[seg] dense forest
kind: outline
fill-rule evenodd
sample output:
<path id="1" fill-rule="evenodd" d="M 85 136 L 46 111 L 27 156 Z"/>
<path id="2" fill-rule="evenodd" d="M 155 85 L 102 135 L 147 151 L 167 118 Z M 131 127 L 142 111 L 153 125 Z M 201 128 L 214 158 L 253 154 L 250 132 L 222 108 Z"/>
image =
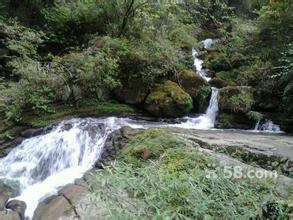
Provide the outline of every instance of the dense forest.
<path id="1" fill-rule="evenodd" d="M 271 120 L 280 126 L 281 130 L 289 133 L 293 131 L 293 3 L 289 0 L 147 0 L 1 0 L 0 5 L 0 145 L 13 140 L 20 135 L 24 129 L 45 127 L 65 117 L 90 117 L 120 115 L 138 115 L 153 120 L 163 119 L 168 121 L 187 116 L 205 113 L 211 101 L 213 88 L 217 88 L 219 109 L 215 124 L 218 129 L 235 129 L 252 130 L 258 124 Z M 97 181 L 100 186 L 105 186 L 105 182 L 110 181 L 112 186 L 101 191 L 102 187 L 95 192 L 100 200 L 112 207 L 110 216 L 103 219 L 115 219 L 120 215 L 128 219 L 211 219 L 216 216 L 220 219 L 259 218 L 259 204 L 264 192 L 270 191 L 263 186 L 246 182 L 236 183 L 223 179 L 214 182 L 204 180 L 203 167 L 208 167 L 210 163 L 208 159 L 191 150 L 181 139 L 175 139 L 171 133 L 158 130 L 151 130 L 144 133 L 135 134 L 136 139 L 132 140 L 114 167 L 105 169 Z M 131 204 L 126 207 L 115 200 L 120 194 L 110 195 L 118 187 L 134 193 L 132 199 L 123 202 L 137 202 L 135 198 L 143 195 L 144 200 L 133 208 Z M 201 77 L 194 66 L 195 52 L 202 61 L 208 81 Z M 287 210 L 275 211 L 266 215 L 275 219 L 290 219 L 289 215 L 285 215 Z M 161 150 L 155 150 L 155 141 L 167 146 L 163 150 L 166 154 L 166 164 L 159 168 L 162 158 Z M 155 162 L 141 165 L 137 156 L 143 154 L 145 160 L 152 151 Z M 204 189 L 199 192 L 192 191 L 187 183 L 200 184 Z M 175 146 L 186 146 L 183 152 L 170 150 Z M 213 44 L 208 47 L 202 42 L 207 39 L 214 39 Z M 158 180 L 151 170 L 157 169 L 162 178 Z M 239 193 L 233 192 L 234 200 L 226 200 L 235 188 Z M 151 147 L 147 152 L 143 148 L 143 143 Z M 157 180 L 163 188 L 158 189 L 155 184 Z M 148 184 L 143 185 L 142 180 L 149 179 Z M 133 180 L 133 184 L 127 185 L 129 179 Z M 170 182 L 174 183 L 174 188 L 166 183 Z M 196 170 L 190 170 L 192 166 L 196 166 Z M 142 174 L 132 176 L 132 172 Z M 149 209 L 143 210 L 147 203 Z M 156 197 L 157 192 L 163 197 Z M 153 195 L 147 194 L 148 189 Z M 203 201 L 202 206 L 197 205 Z"/>
<path id="2" fill-rule="evenodd" d="M 116 100 L 148 110 L 153 115 L 164 117 L 171 117 L 183 115 L 191 111 L 196 112 L 204 109 L 209 99 L 210 91 L 209 85 L 205 85 L 201 80 L 188 76 L 188 71 L 192 71 L 191 47 L 200 48 L 200 41 L 206 38 L 215 38 L 221 40 L 205 57 L 205 64 L 213 78 L 211 84 L 219 87 L 228 86 L 248 86 L 253 88 L 254 99 L 227 100 L 232 106 L 227 106 L 226 113 L 220 115 L 221 126 L 228 127 L 233 123 L 233 114 L 243 113 L 251 117 L 262 117 L 261 112 L 268 113 L 287 129 L 293 131 L 288 127 L 292 122 L 292 85 L 292 14 L 290 1 L 182 1 L 175 4 L 166 2 L 130 0 L 126 1 L 99 1 L 95 0 L 73 1 L 46 1 L 36 0 L 16 1 L 1 1 L 1 67 L 1 96 L 0 111 L 4 123 L 25 123 L 26 114 L 42 115 L 56 113 L 65 106 L 79 107 L 85 105 L 95 105 Z M 198 84 L 192 93 L 193 103 L 187 98 L 180 100 L 181 110 L 177 112 L 171 108 L 165 111 L 155 111 L 148 102 L 157 102 L 148 95 L 156 83 L 168 80 L 177 81 L 184 86 L 184 82 L 191 80 Z M 158 101 L 164 102 L 164 97 L 158 97 Z"/>

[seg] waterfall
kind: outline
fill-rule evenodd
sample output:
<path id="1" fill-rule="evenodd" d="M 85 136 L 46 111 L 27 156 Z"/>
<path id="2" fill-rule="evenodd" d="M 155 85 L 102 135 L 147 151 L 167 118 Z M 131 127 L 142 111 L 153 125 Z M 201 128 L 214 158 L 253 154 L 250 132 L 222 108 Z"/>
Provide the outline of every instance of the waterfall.
<path id="1" fill-rule="evenodd" d="M 183 119 L 186 122 L 170 124 L 161 122 L 150 122 L 139 120 L 134 120 L 127 118 L 120 118 L 112 117 L 96 119 L 92 118 L 67 120 L 62 122 L 51 131 L 49 133 L 28 139 L 24 141 L 10 152 L 8 156 L 0 160 L 0 180 L 5 180 L 10 181 L 19 186 L 20 192 L 20 196 L 14 198 L 25 202 L 27 206 L 25 215 L 28 219 L 32 218 L 35 210 L 39 203 L 50 196 L 57 194 L 58 190 L 64 186 L 74 182 L 76 178 L 81 178 L 85 172 L 91 169 L 100 156 L 102 149 L 109 134 L 114 131 L 124 126 L 129 126 L 133 128 L 168 127 L 173 127 L 203 129 L 207 129 L 214 128 L 214 125 L 218 111 L 218 90 L 212 87 L 212 93 L 208 108 L 206 113 L 198 117 L 187 117 Z M 209 80 L 210 78 L 206 77 L 205 72 L 202 66 L 203 62 L 198 56 L 198 52 L 193 48 L 194 64 L 198 72 L 204 79 Z M 205 48 L 209 48 L 213 44 L 213 40 L 207 40 L 203 42 Z"/>
<path id="2" fill-rule="evenodd" d="M 29 219 L 32 218 L 34 211 L 41 200 L 49 196 L 56 194 L 59 188 L 70 183 L 73 183 L 76 178 L 81 178 L 85 172 L 91 168 L 100 155 L 101 150 L 109 133 L 121 127 L 112 117 L 107 119 L 76 119 L 62 122 L 60 125 L 47 134 L 31 138 L 24 141 L 10 152 L 8 156 L 0 160 L 0 179 L 8 180 L 13 182 L 19 186 L 21 194 L 17 199 L 27 203 L 26 215 Z"/>
<path id="3" fill-rule="evenodd" d="M 198 117 L 186 117 L 186 122 L 181 123 L 181 124 L 174 125 L 170 125 L 168 126 L 179 127 L 189 129 L 209 129 L 214 128 L 215 123 L 219 108 L 218 107 L 218 98 L 217 100 L 218 94 L 218 89 L 214 88 L 212 88 L 212 93 L 208 108 L 205 114 L 202 115 Z"/>
<path id="4" fill-rule="evenodd" d="M 281 131 L 280 126 L 276 124 L 275 124 L 270 120 L 266 120 L 265 122 L 261 124 L 259 120 L 256 125 L 254 130 L 256 131 L 269 132 L 273 132 L 280 133 Z"/>

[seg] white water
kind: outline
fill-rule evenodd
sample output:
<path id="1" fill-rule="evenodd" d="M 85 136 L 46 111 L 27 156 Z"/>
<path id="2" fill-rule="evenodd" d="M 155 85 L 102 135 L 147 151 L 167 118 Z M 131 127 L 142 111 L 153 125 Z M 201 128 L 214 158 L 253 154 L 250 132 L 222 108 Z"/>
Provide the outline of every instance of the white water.
<path id="1" fill-rule="evenodd" d="M 206 76 L 206 72 L 203 68 L 203 60 L 199 58 L 199 53 L 194 47 L 192 50 L 192 55 L 194 59 L 194 66 L 196 69 L 197 74 L 198 74 L 207 81 L 210 81 L 211 79 L 211 77 Z M 204 46 L 205 49 L 209 49 L 213 44 L 217 42 L 217 40 L 214 40 L 209 38 L 201 42 Z"/>
<path id="2" fill-rule="evenodd" d="M 274 132 L 278 133 L 282 132 L 279 125 L 275 124 L 270 120 L 266 120 L 265 122 L 261 124 L 259 120 L 256 125 L 254 130 L 256 131 L 267 132 Z"/>
<path id="3" fill-rule="evenodd" d="M 20 186 L 21 195 L 15 199 L 26 202 L 27 206 L 25 215 L 28 219 L 32 218 L 35 210 L 40 202 L 50 196 L 57 194 L 59 189 L 68 184 L 73 183 L 75 179 L 82 177 L 85 172 L 91 169 L 95 162 L 99 159 L 102 149 L 107 138 L 110 133 L 124 126 L 135 128 L 166 127 L 173 127 L 199 129 L 213 129 L 218 111 L 218 90 L 212 87 L 212 94 L 208 108 L 205 114 L 198 117 L 186 117 L 182 119 L 184 122 L 171 124 L 160 122 L 150 122 L 139 120 L 134 120 L 127 118 L 120 118 L 112 117 L 101 119 L 95 119 L 91 118 L 83 119 L 74 119 L 62 122 L 54 129 L 50 133 L 25 140 L 18 146 L 10 152 L 8 156 L 0 160 L 0 179 L 10 180 L 15 182 Z M 198 56 L 198 52 L 193 48 L 194 64 L 198 74 L 208 81 L 210 78 L 205 76 L 205 72 L 202 66 L 203 62 Z M 208 39 L 203 42 L 205 48 L 209 48 L 214 42 L 212 39 Z"/>

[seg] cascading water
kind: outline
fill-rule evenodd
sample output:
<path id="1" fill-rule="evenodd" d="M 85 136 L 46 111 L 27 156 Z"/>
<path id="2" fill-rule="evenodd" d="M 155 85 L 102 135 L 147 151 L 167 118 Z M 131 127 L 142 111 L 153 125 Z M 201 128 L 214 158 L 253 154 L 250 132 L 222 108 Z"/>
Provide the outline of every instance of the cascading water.
<path id="1" fill-rule="evenodd" d="M 265 122 L 261 124 L 259 120 L 256 125 L 254 130 L 256 131 L 269 132 L 273 132 L 280 133 L 281 131 L 280 126 L 276 124 L 275 124 L 270 120 L 266 120 Z"/>
<path id="2" fill-rule="evenodd" d="M 46 198 L 57 193 L 60 188 L 72 182 L 76 179 L 82 177 L 84 173 L 90 169 L 99 158 L 102 149 L 107 138 L 110 133 L 124 126 L 129 126 L 133 128 L 168 127 L 194 128 L 197 129 L 208 129 L 213 128 L 218 111 L 218 90 L 212 87 L 212 93 L 208 109 L 205 114 L 194 118 L 184 118 L 185 122 L 177 124 L 169 124 L 161 122 L 150 122 L 134 120 L 126 118 L 118 118 L 112 117 L 101 119 L 95 119 L 91 118 L 83 119 L 74 119 L 62 122 L 48 134 L 35 137 L 26 140 L 10 152 L 8 156 L 0 160 L 0 180 L 7 180 L 18 185 L 20 190 L 20 196 L 13 199 L 17 199 L 26 202 L 27 206 L 25 215 L 29 219 L 31 219 L 38 204 Z M 203 61 L 198 58 L 199 53 L 193 48 L 194 64 L 198 74 L 208 81 L 210 78 L 206 76 L 205 70 L 202 68 Z M 215 41 L 208 39 L 203 42 L 205 48 L 209 48 Z"/>

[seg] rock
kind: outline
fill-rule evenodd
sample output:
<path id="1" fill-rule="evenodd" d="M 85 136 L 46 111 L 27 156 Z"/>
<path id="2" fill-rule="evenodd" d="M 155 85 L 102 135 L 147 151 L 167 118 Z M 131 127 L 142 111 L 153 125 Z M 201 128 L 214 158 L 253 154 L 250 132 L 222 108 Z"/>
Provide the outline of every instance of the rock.
<path id="1" fill-rule="evenodd" d="M 25 138 L 21 137 L 20 137 L 16 138 L 16 139 L 12 141 L 1 145 L 0 148 L 0 158 L 3 157 L 7 156 L 10 151 L 18 145 L 22 143 Z"/>
<path id="2" fill-rule="evenodd" d="M 27 207 L 25 202 L 17 200 L 12 200 L 10 201 L 6 204 L 6 208 L 11 210 L 17 212 L 22 220 L 25 218 L 25 213 L 26 207 Z"/>
<path id="3" fill-rule="evenodd" d="M 5 209 L 5 205 L 6 203 L 9 199 L 18 195 L 18 189 L 14 188 L 16 187 L 11 186 L 8 184 L 1 181 L 0 182 L 0 211 L 3 211 Z"/>
<path id="4" fill-rule="evenodd" d="M 44 134 L 45 133 L 53 129 L 51 128 L 53 127 L 49 127 L 47 128 L 33 129 L 29 129 L 22 132 L 21 131 L 21 136 L 25 138 L 29 138 Z"/>
<path id="5" fill-rule="evenodd" d="M 209 83 L 212 87 L 218 88 L 222 88 L 228 86 L 228 83 L 225 81 L 221 79 L 217 78 L 214 78 L 210 80 Z"/>
<path id="6" fill-rule="evenodd" d="M 216 122 L 215 127 L 221 129 L 239 129 L 243 130 L 254 129 L 256 122 L 253 120 L 249 119 L 246 115 L 247 114 L 239 113 L 229 113 L 229 114 L 221 112 L 219 115 Z"/>
<path id="7" fill-rule="evenodd" d="M 175 83 L 170 81 L 166 81 L 155 85 L 152 91 L 148 96 L 145 102 L 145 109 L 152 114 L 158 117 L 179 117 L 185 115 L 191 111 L 193 107 L 193 102 L 191 96 L 182 89 Z"/>
<path id="8" fill-rule="evenodd" d="M 66 214 L 64 213 L 67 212 L 71 210 L 72 208 L 71 204 L 68 201 L 64 196 L 53 196 L 55 197 L 51 197 L 40 203 L 35 211 L 33 218 L 33 220 L 54 220 L 61 219 L 60 217 Z"/>
<path id="9" fill-rule="evenodd" d="M 213 70 L 207 69 L 205 70 L 206 74 L 207 77 L 211 77 L 212 78 L 216 76 L 216 74 Z"/>
<path id="10" fill-rule="evenodd" d="M 254 102 L 253 91 L 251 87 L 243 86 L 228 86 L 230 87 L 226 87 L 219 90 L 219 97 L 218 95 L 219 106 L 222 111 L 238 113 L 238 112 L 245 113 L 249 111 Z"/>
<path id="11" fill-rule="evenodd" d="M 0 211 L 0 220 L 21 220 L 21 219 L 17 212 L 12 211 L 8 210 L 4 210 L 6 211 Z"/>
<path id="12" fill-rule="evenodd" d="M 124 127 L 120 129 L 113 132 L 108 136 L 106 141 L 102 152 L 100 158 L 95 164 L 96 167 L 100 168 L 109 161 L 113 159 L 122 148 L 126 146 L 127 142 L 128 143 L 131 136 L 132 135 L 138 132 L 140 130 L 136 130 L 129 128 L 131 127 Z"/>
<path id="13" fill-rule="evenodd" d="M 114 94 L 118 100 L 128 104 L 138 104 L 142 103 L 145 99 L 149 92 L 149 87 L 142 82 L 141 80 L 137 79 L 132 79 L 126 82 L 122 82 L 122 85 L 118 87 L 113 90 Z"/>
<path id="14" fill-rule="evenodd" d="M 47 199 L 39 204 L 34 214 L 33 220 L 46 220 L 61 219 L 80 219 L 79 213 L 77 212 L 76 207 L 79 203 L 80 200 L 85 197 L 89 194 L 89 188 L 85 187 L 79 185 L 71 184 L 66 186 L 61 190 L 59 191 L 58 196 L 54 196 Z M 71 216 L 71 214 L 73 214 L 72 218 L 68 216 L 70 215 Z"/>
<path id="15" fill-rule="evenodd" d="M 66 186 L 58 193 L 60 196 L 64 196 L 69 202 L 70 200 L 70 204 L 73 205 L 78 202 L 80 198 L 84 197 L 85 195 L 89 194 L 89 188 L 78 185 L 72 184 Z"/>
<path id="16" fill-rule="evenodd" d="M 100 134 L 102 134 L 106 132 L 106 128 L 104 124 L 98 123 L 96 124 L 88 124 L 84 129 L 84 131 L 87 131 L 90 137 L 93 139 L 97 136 L 98 132 Z"/>
<path id="17" fill-rule="evenodd" d="M 179 84 L 183 89 L 186 92 L 193 98 L 193 102 L 194 106 L 197 111 L 205 111 L 209 103 L 209 98 L 211 94 L 211 88 L 207 81 L 194 72 L 190 70 L 184 70 L 179 73 L 178 79 L 179 77 Z"/>

